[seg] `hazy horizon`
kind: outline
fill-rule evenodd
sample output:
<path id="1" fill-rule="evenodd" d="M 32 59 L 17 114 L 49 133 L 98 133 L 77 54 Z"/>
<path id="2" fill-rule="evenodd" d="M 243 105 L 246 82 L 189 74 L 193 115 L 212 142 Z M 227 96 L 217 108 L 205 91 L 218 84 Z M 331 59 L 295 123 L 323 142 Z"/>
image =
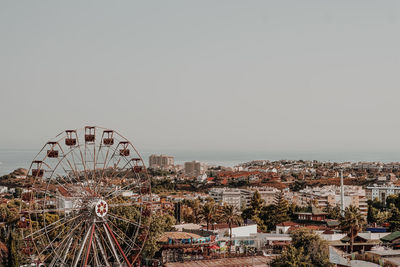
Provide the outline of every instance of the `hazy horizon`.
<path id="1" fill-rule="evenodd" d="M 0 1 L 0 10 L 0 116 L 1 120 L 0 149 L 40 149 L 45 142 L 65 129 L 96 125 L 115 129 L 128 138 L 141 151 L 254 151 L 300 152 L 361 151 L 385 151 L 400 152 L 400 125 L 396 120 L 400 110 L 399 101 L 400 36 L 396 34 L 400 28 L 399 5 L 397 1 L 367 1 L 315 1 L 204 1 L 198 2 L 178 1 L 156 2 L 118 1 L 69 1 L 65 2 L 43 1 Z"/>

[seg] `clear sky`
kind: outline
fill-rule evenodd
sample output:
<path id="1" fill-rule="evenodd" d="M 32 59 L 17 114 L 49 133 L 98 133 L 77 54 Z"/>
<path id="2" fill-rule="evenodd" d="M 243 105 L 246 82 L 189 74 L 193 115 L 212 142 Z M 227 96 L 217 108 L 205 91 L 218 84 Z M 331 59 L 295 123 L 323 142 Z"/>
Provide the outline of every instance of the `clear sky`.
<path id="1" fill-rule="evenodd" d="M 400 150 L 400 72 L 400 3 L 396 1 L 361 0 L 357 1 L 223 1 L 217 0 L 183 1 L 12 1 L 0 0 L 0 148 L 40 148 L 43 143 L 64 129 L 81 127 L 85 125 L 98 125 L 119 130 L 141 149 L 164 149 L 258 151 L 315 151 L 379 149 Z"/>

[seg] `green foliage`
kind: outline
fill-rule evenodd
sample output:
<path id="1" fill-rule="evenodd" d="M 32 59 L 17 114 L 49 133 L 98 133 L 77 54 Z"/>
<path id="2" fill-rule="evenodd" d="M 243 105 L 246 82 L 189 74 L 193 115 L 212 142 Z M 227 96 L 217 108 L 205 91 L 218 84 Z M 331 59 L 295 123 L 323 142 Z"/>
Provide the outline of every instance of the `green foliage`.
<path id="1" fill-rule="evenodd" d="M 161 192 L 165 192 L 174 191 L 175 189 L 175 183 L 173 180 L 166 178 L 165 179 L 157 180 L 152 179 L 151 184 L 151 188 L 153 193 L 157 194 Z"/>
<path id="2" fill-rule="evenodd" d="M 229 230 L 229 234 L 230 240 L 232 237 L 232 226 L 233 224 L 237 224 L 240 225 L 242 220 L 238 212 L 234 206 L 230 205 L 224 205 L 222 208 L 221 215 L 221 219 L 228 224 Z"/>
<path id="3" fill-rule="evenodd" d="M 163 216 L 154 216 L 152 217 L 149 229 L 148 237 L 143 247 L 142 254 L 143 258 L 148 259 L 152 259 L 157 251 L 160 249 L 158 242 L 159 239 L 164 232 L 172 230 L 172 226 L 175 224 L 175 220 L 173 216 L 167 215 Z"/>
<path id="4" fill-rule="evenodd" d="M 289 205 L 288 201 L 284 198 L 283 194 L 279 194 L 277 197 L 275 207 L 274 214 L 275 220 L 275 224 L 278 224 L 283 222 L 289 220 L 288 211 L 289 213 Z"/>
<path id="5" fill-rule="evenodd" d="M 15 233 L 11 232 L 9 236 L 7 244 L 8 250 L 8 252 L 7 267 L 19 267 L 20 265 L 20 256 L 18 250 L 17 238 Z"/>
<path id="6" fill-rule="evenodd" d="M 216 206 L 214 201 L 208 201 L 203 207 L 201 213 L 202 218 L 204 219 L 207 225 L 207 230 L 209 230 L 209 225 L 212 223 L 217 221 L 218 217 L 217 210 L 217 206 Z"/>
<path id="7" fill-rule="evenodd" d="M 400 212 L 398 208 L 393 206 L 392 205 L 392 209 L 390 211 L 391 214 L 388 220 L 388 221 L 390 224 L 390 231 L 400 231 Z"/>
<path id="8" fill-rule="evenodd" d="M 292 241 L 291 245 L 298 249 L 303 248 L 306 255 L 310 255 L 311 263 L 312 261 L 312 266 L 322 267 L 323 266 L 330 266 L 329 259 L 329 248 L 327 242 L 323 240 L 315 233 L 307 229 L 299 229 L 291 233 Z"/>
<path id="9" fill-rule="evenodd" d="M 14 198 L 21 198 L 22 193 L 22 189 L 20 187 L 16 187 L 15 190 L 14 195 L 13 193 Z"/>
<path id="10" fill-rule="evenodd" d="M 295 267 L 303 267 L 312 266 L 312 263 L 310 257 L 305 253 L 303 248 L 297 248 L 293 246 L 289 246 L 288 248 L 284 250 L 280 257 L 277 258 L 272 261 L 271 266 L 274 267 L 288 267 L 286 266 Z"/>
<path id="11" fill-rule="evenodd" d="M 371 201 L 372 200 L 368 200 L 368 204 L 375 208 L 379 210 L 383 210 L 385 207 L 385 205 L 380 201 L 376 198 L 375 199 Z"/>
<path id="12" fill-rule="evenodd" d="M 360 212 L 359 208 L 356 207 L 351 205 L 345 209 L 345 212 L 343 217 L 341 217 L 340 222 L 341 229 L 345 232 L 347 232 L 350 238 L 351 251 L 353 251 L 353 245 L 355 236 L 362 230 L 366 222 L 363 216 Z"/>
<path id="13" fill-rule="evenodd" d="M 325 211 L 327 214 L 327 218 L 337 220 L 339 219 L 341 215 L 340 212 L 340 207 L 338 206 L 332 207 L 332 206 L 328 204 L 325 210 Z"/>
<path id="14" fill-rule="evenodd" d="M 256 191 L 253 196 L 250 204 L 248 208 L 243 211 L 242 215 L 243 219 L 250 219 L 257 223 L 258 227 L 261 231 L 273 230 L 277 224 L 281 223 L 290 219 L 290 215 L 294 217 L 294 212 L 296 208 L 294 205 L 290 205 L 287 200 L 283 196 L 283 194 L 279 194 L 276 199 L 276 204 L 265 206 L 264 202 L 261 198 L 259 193 Z"/>
<path id="15" fill-rule="evenodd" d="M 302 228 L 304 229 L 299 229 L 291 233 L 292 241 L 290 246 L 285 250 L 283 252 L 280 257 L 276 258 L 272 263 L 271 266 L 283 267 L 284 266 L 314 266 L 319 267 L 332 266 L 329 261 L 329 251 L 328 244 L 323 240 L 316 234 L 309 230 Z"/>
<path id="16" fill-rule="evenodd" d="M 249 207 L 243 210 L 242 215 L 243 219 L 252 219 L 255 217 L 259 217 L 261 211 L 264 205 L 264 201 L 262 200 L 260 195 L 258 191 L 255 191 L 255 192 L 252 197 Z"/>
<path id="17" fill-rule="evenodd" d="M 367 222 L 370 223 L 376 223 L 377 221 L 377 217 L 379 210 L 376 208 L 372 206 L 374 205 L 368 205 Z"/>
<path id="18" fill-rule="evenodd" d="M 400 199 L 399 195 L 389 195 L 386 199 L 386 209 L 391 209 L 392 206 L 394 206 L 398 208 L 400 208 Z"/>

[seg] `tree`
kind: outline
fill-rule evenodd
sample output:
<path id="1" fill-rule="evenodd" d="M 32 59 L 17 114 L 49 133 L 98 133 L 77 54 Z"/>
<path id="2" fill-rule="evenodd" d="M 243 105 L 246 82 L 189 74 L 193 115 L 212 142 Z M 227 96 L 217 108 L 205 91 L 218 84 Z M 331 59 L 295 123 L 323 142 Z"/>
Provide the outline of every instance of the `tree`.
<path id="1" fill-rule="evenodd" d="M 336 220 L 340 218 L 340 207 L 337 205 L 333 207 L 328 203 L 327 207 L 326 207 L 325 211 L 327 214 L 327 218 Z"/>
<path id="2" fill-rule="evenodd" d="M 286 221 L 289 220 L 288 212 L 289 210 L 289 204 L 288 202 L 284 197 L 282 193 L 277 195 L 275 202 L 276 202 L 275 207 L 274 217 L 275 219 L 275 225 Z"/>
<path id="3" fill-rule="evenodd" d="M 362 229 L 365 224 L 365 220 L 363 216 L 360 212 L 359 208 L 356 207 L 351 205 L 345 209 L 345 212 L 343 217 L 341 217 L 340 222 L 340 226 L 343 231 L 347 232 L 350 238 L 351 254 L 353 251 L 353 247 L 354 239 L 357 235 Z"/>
<path id="4" fill-rule="evenodd" d="M 284 267 L 288 266 L 295 267 L 302 267 L 313 266 L 309 256 L 305 252 L 304 254 L 304 250 L 302 247 L 298 248 L 297 248 L 293 246 L 288 246 L 283 252 L 280 257 L 275 258 L 271 263 L 271 267 Z"/>
<path id="5" fill-rule="evenodd" d="M 258 191 L 255 191 L 251 199 L 251 201 L 249 207 L 243 210 L 242 215 L 242 219 L 246 220 L 250 219 L 257 223 L 257 226 L 263 231 L 267 230 L 266 229 L 266 225 L 265 227 L 263 220 L 261 218 L 261 213 L 264 206 L 264 201 L 261 197 Z"/>
<path id="6" fill-rule="evenodd" d="M 382 225 L 382 224 L 387 222 L 392 215 L 391 212 L 387 211 L 379 211 L 376 216 L 376 220 L 377 224 Z M 397 209 L 396 207 L 393 208 Z"/>
<path id="7" fill-rule="evenodd" d="M 206 222 L 207 226 L 207 230 L 209 230 L 209 227 L 210 223 L 213 223 L 217 217 L 217 209 L 214 201 L 208 201 L 203 207 L 201 213 L 203 218 Z"/>
<path id="8" fill-rule="evenodd" d="M 306 255 L 310 255 L 310 259 L 312 263 L 311 267 L 312 266 L 322 267 L 323 266 L 331 266 L 329 260 L 329 248 L 327 242 L 323 240 L 315 233 L 309 230 L 310 229 L 301 228 L 296 230 L 291 233 L 292 240 L 291 245 L 298 249 L 303 248 Z"/>
<path id="9" fill-rule="evenodd" d="M 390 209 L 392 205 L 393 205 L 398 208 L 400 208 L 400 199 L 399 195 L 389 195 L 388 197 L 387 195 L 386 202 L 386 208 L 389 209 Z"/>
<path id="10" fill-rule="evenodd" d="M 222 207 L 221 218 L 228 224 L 229 230 L 230 245 L 231 247 L 232 239 L 232 225 L 235 224 L 240 224 L 241 222 L 241 218 L 235 207 L 231 205 L 225 205 Z M 232 249 L 229 249 L 229 253 L 231 250 Z"/>
<path id="11" fill-rule="evenodd" d="M 144 244 L 142 252 L 143 258 L 148 259 L 152 259 L 156 253 L 160 249 L 159 242 L 158 244 L 159 239 L 164 232 L 172 230 L 172 226 L 175 224 L 175 220 L 173 216 L 169 215 L 164 215 L 162 216 L 153 216 L 151 219 L 150 226 L 148 234 L 148 238 Z"/>
<path id="12" fill-rule="evenodd" d="M 373 205 L 368 205 L 367 222 L 370 223 L 376 223 L 377 221 L 378 209 L 372 206 Z"/>
<path id="13" fill-rule="evenodd" d="M 393 206 L 390 212 L 391 214 L 388 220 L 388 221 L 390 224 L 390 231 L 394 232 L 395 231 L 400 231 L 400 213 L 399 209 Z"/>
<path id="14" fill-rule="evenodd" d="M 191 204 L 191 207 L 193 212 L 194 222 L 197 224 L 201 222 L 201 213 L 202 207 L 199 199 L 195 199 Z"/>
<path id="15" fill-rule="evenodd" d="M 16 238 L 14 233 L 12 232 L 10 232 L 7 244 L 8 250 L 8 256 L 7 267 L 19 267 L 20 265 L 19 261 L 20 261 L 19 253 L 18 252 Z"/>

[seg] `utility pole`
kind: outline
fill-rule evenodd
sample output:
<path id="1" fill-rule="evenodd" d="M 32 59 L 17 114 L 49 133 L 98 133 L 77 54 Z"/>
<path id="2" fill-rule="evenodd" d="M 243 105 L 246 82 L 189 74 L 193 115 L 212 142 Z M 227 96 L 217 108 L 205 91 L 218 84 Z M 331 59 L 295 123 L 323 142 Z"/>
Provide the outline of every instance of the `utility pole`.
<path id="1" fill-rule="evenodd" d="M 341 184 L 341 215 L 344 216 L 344 190 L 343 175 L 343 169 L 341 169 L 341 176 L 340 180 Z"/>

